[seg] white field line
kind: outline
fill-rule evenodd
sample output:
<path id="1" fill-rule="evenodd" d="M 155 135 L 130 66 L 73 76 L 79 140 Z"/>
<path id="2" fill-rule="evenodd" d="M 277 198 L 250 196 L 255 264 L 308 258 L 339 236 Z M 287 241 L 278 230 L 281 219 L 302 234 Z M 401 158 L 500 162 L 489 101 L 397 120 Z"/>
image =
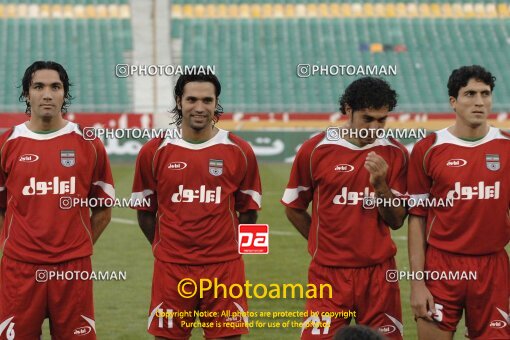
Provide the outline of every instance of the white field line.
<path id="1" fill-rule="evenodd" d="M 270 229 L 270 235 L 287 236 L 301 236 L 297 231 L 293 232 Z M 117 223 L 133 225 L 138 225 L 137 221 L 121 218 L 112 217 L 112 222 L 117 222 Z M 403 241 L 407 241 L 407 236 L 393 236 L 392 238 L 395 240 Z"/>

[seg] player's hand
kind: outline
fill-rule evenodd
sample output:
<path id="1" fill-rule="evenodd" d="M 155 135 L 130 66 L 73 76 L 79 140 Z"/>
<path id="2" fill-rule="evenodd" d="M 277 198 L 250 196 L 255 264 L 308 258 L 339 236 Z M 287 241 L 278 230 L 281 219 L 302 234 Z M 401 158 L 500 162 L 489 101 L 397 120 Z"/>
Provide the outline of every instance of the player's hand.
<path id="1" fill-rule="evenodd" d="M 432 316 L 436 313 L 435 309 L 435 305 L 433 297 L 423 281 L 419 282 L 413 282 L 411 286 L 411 305 L 415 318 L 421 318 L 425 319 L 429 321 L 433 321 Z"/>
<path id="2" fill-rule="evenodd" d="M 370 174 L 370 178 L 369 180 L 371 185 L 376 189 L 380 187 L 386 183 L 386 177 L 388 169 L 388 166 L 385 160 L 375 152 L 372 151 L 368 153 L 365 162 L 364 167 L 368 170 Z"/>

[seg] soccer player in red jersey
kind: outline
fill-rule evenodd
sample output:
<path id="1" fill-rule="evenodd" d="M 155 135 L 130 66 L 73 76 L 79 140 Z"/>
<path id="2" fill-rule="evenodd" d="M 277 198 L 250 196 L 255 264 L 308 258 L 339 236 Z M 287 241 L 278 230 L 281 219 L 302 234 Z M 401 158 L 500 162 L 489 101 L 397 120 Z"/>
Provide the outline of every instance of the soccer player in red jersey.
<path id="1" fill-rule="evenodd" d="M 132 197 L 134 201 L 150 200 L 150 207 L 137 207 L 139 225 L 150 243 L 155 257 L 151 305 L 149 310 L 148 331 L 158 339 L 188 339 L 196 316 L 194 310 L 203 312 L 204 316 L 200 318 L 207 339 L 238 339 L 249 330 L 245 326 L 247 305 L 246 296 L 223 298 L 223 288 L 218 289 L 220 297 L 215 298 L 213 290 L 205 291 L 202 298 L 197 294 L 188 298 L 182 297 L 179 283 L 186 278 L 194 280 L 198 285 L 201 279 L 217 280 L 228 288 L 231 284 L 245 284 L 244 263 L 238 251 L 237 229 L 239 223 L 255 223 L 261 204 L 261 186 L 256 158 L 250 145 L 239 137 L 215 126 L 222 112 L 219 100 L 221 86 L 216 75 L 182 75 L 177 81 L 174 93 L 176 105 L 173 111 L 177 126 L 182 128 L 182 138 L 156 138 L 145 144 L 138 155 Z M 191 292 L 193 288 L 181 283 L 185 292 Z M 224 312 L 237 313 L 235 317 L 228 317 Z"/>
<path id="2" fill-rule="evenodd" d="M 411 304 L 416 319 L 420 339 L 452 339 L 464 309 L 468 337 L 474 339 L 510 339 L 509 316 L 509 261 L 505 248 L 510 238 L 510 221 L 509 217 L 510 197 L 510 134 L 488 125 L 487 118 L 492 106 L 492 94 L 495 84 L 495 76 L 479 65 L 462 67 L 453 71 L 448 82 L 448 92 L 451 106 L 456 113 L 456 121 L 454 125 L 431 134 L 416 144 L 412 151 L 408 175 L 408 192 L 416 201 L 433 198 L 453 201 L 453 206 L 424 207 L 418 206 L 410 209 L 409 228 L 409 258 L 412 271 L 435 271 L 442 275 L 450 275 L 437 280 L 413 280 L 411 286 Z"/>
<path id="3" fill-rule="evenodd" d="M 3 253 L 0 268 L 0 339 L 39 339 L 44 318 L 49 317 L 52 339 L 96 339 L 95 330 L 92 281 L 77 279 L 65 280 L 65 273 L 80 271 L 91 272 L 91 257 L 93 246 L 111 219 L 111 209 L 103 207 L 92 208 L 68 205 L 72 199 L 103 198 L 114 197 L 113 181 L 105 148 L 99 140 L 85 140 L 80 129 L 76 124 L 64 119 L 70 99 L 68 74 L 60 64 L 49 61 L 37 61 L 26 69 L 22 82 L 20 101 L 26 102 L 29 120 L 10 129 L 0 137 L 0 207 L 2 226 L 0 241 Z"/>
<path id="4" fill-rule="evenodd" d="M 390 236 L 389 228 L 398 229 L 402 224 L 406 215 L 404 206 L 398 204 L 373 207 L 373 198 L 393 199 L 407 192 L 405 180 L 408 154 L 406 149 L 393 139 L 379 138 L 367 133 L 368 129 L 383 129 L 389 113 L 397 104 L 396 93 L 382 78 L 366 77 L 355 81 L 348 86 L 340 101 L 340 111 L 349 118 L 344 131 L 357 132 L 345 135 L 322 133 L 305 142 L 297 153 L 291 172 L 290 179 L 282 199 L 288 219 L 308 241 L 308 249 L 312 258 L 308 275 L 309 284 L 330 284 L 333 288 L 333 298 L 307 299 L 306 309 L 311 316 L 304 322 L 301 334 L 301 339 L 331 339 L 339 327 L 350 324 L 351 318 L 332 318 L 325 313 L 353 311 L 356 315 L 356 322 L 378 329 L 389 338 L 401 340 L 403 330 L 398 282 L 386 282 L 386 271 L 396 269 L 395 259 L 396 247 Z M 312 200 L 312 216 L 306 210 Z"/>

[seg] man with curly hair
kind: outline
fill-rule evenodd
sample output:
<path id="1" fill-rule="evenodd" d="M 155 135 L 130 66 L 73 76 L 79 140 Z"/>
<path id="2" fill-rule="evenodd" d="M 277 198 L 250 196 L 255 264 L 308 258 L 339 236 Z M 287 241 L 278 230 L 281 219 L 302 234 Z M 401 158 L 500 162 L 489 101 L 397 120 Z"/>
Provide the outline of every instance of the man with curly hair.
<path id="1" fill-rule="evenodd" d="M 406 149 L 393 139 L 376 138 L 378 129 L 384 129 L 389 112 L 397 105 L 397 94 L 384 80 L 372 77 L 364 77 L 351 83 L 346 89 L 340 100 L 340 111 L 348 117 L 346 125 L 335 133 L 329 129 L 305 142 L 296 155 L 288 184 L 282 199 L 288 219 L 308 241 L 308 249 L 312 259 L 309 269 L 308 280 L 311 285 L 329 284 L 333 287 L 332 298 L 308 298 L 306 304 L 307 318 L 303 324 L 301 339 L 331 339 L 339 328 L 350 323 L 353 313 L 357 323 L 367 325 L 378 330 L 390 339 L 402 339 L 403 330 L 398 282 L 386 282 L 386 272 L 396 269 L 395 259 L 396 247 L 388 230 L 401 228 L 406 215 L 403 205 L 372 205 L 377 197 L 390 201 L 406 192 L 406 170 L 408 154 Z M 341 315 L 349 314 L 347 318 L 330 315 L 337 312 Z M 312 215 L 306 211 L 312 201 Z"/>

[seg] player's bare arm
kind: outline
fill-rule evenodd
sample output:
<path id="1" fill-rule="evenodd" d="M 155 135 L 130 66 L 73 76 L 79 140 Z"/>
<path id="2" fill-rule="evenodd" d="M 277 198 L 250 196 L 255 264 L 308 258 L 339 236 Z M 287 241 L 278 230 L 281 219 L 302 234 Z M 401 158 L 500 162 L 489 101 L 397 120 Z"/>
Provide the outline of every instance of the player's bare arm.
<path id="1" fill-rule="evenodd" d="M 289 220 L 305 239 L 308 239 L 311 223 L 311 217 L 309 213 L 305 210 L 292 208 L 290 207 L 285 207 L 285 211 L 286 215 Z"/>
<path id="2" fill-rule="evenodd" d="M 375 152 L 369 152 L 365 161 L 365 168 L 370 172 L 370 178 L 369 180 L 375 191 L 375 196 L 383 198 L 390 199 L 395 197 L 388 185 L 386 181 L 387 171 L 388 173 L 388 166 L 385 160 Z M 385 222 L 394 230 L 399 229 L 403 224 L 406 214 L 405 208 L 401 205 L 397 206 L 382 206 L 378 207 L 379 213 Z"/>
<path id="3" fill-rule="evenodd" d="M 427 340 L 429 339 L 450 340 L 453 338 L 453 332 L 444 331 L 438 328 L 433 322 L 432 316 L 436 313 L 434 300 L 432 295 L 423 280 L 413 280 L 411 283 L 411 304 L 412 310 L 417 321 L 419 338 Z M 410 266 L 411 272 L 424 271 L 426 243 L 425 237 L 426 223 L 426 218 L 420 216 L 410 215 L 408 226 L 409 228 L 408 247 Z"/>
<path id="4" fill-rule="evenodd" d="M 92 213 L 91 216 L 91 224 L 93 243 L 95 244 L 98 239 L 111 220 L 111 208 L 103 207 L 97 207 L 95 208 L 91 208 Z"/>
<path id="5" fill-rule="evenodd" d="M 258 214 L 256 210 L 248 210 L 248 211 L 241 213 L 239 213 L 238 219 L 240 224 L 252 224 L 256 223 L 258 216 Z"/>
<path id="6" fill-rule="evenodd" d="M 421 216 L 410 215 L 408 225 L 409 230 L 408 235 L 408 253 L 410 265 L 410 269 L 412 272 L 423 271 L 424 269 L 426 244 L 425 236 L 426 222 L 426 218 Z M 434 301 L 432 296 L 425 284 L 425 280 L 411 280 L 411 307 L 416 318 L 423 318 L 432 322 L 432 316 L 435 312 L 434 307 Z"/>
<path id="7" fill-rule="evenodd" d="M 154 238 L 155 232 L 156 216 L 156 212 L 145 211 L 139 210 L 138 212 L 137 210 L 137 215 L 138 223 L 142 231 L 147 239 L 150 243 L 152 245 Z"/>

